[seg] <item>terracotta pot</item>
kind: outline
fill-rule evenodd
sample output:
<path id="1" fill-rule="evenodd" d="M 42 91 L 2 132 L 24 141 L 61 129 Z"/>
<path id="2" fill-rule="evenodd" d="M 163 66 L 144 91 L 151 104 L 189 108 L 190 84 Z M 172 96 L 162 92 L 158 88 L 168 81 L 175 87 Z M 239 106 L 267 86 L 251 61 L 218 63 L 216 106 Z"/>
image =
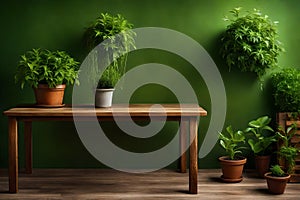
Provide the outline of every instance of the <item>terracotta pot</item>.
<path id="1" fill-rule="evenodd" d="M 287 182 L 288 182 L 291 176 L 289 175 L 288 175 L 284 177 L 279 177 L 271 176 L 271 172 L 269 172 L 264 175 L 267 181 L 267 184 L 269 192 L 273 194 L 283 194 L 285 190 Z"/>
<path id="2" fill-rule="evenodd" d="M 46 84 L 39 84 L 37 88 L 34 88 L 34 91 L 37 105 L 43 107 L 49 107 L 62 106 L 63 104 L 63 99 L 65 87 L 66 87 L 65 84 L 59 85 L 58 85 L 54 88 L 48 88 L 50 87 Z"/>
<path id="3" fill-rule="evenodd" d="M 266 174 L 269 170 L 270 163 L 271 157 L 270 155 L 266 156 L 255 156 L 255 164 L 257 172 L 259 176 L 259 177 L 264 178 L 265 172 Z"/>
<path id="4" fill-rule="evenodd" d="M 113 94 L 114 90 L 114 88 L 111 88 L 107 89 L 96 89 L 95 100 L 95 106 L 98 107 L 111 107 L 112 103 Z"/>
<path id="5" fill-rule="evenodd" d="M 222 174 L 221 179 L 225 182 L 233 182 L 231 183 L 239 182 L 243 180 L 242 174 L 244 166 L 247 160 L 246 158 L 242 157 L 241 156 L 239 160 L 230 160 L 228 156 L 224 156 L 219 158 L 219 161 L 221 165 L 223 176 Z"/>

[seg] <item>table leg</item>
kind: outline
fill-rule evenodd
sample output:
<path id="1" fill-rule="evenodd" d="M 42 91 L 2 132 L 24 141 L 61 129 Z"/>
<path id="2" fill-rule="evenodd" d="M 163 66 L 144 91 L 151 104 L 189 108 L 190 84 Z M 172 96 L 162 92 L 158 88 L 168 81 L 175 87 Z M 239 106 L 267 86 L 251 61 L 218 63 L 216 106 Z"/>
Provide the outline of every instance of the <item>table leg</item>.
<path id="1" fill-rule="evenodd" d="M 198 153 L 197 155 L 198 147 L 197 149 L 198 143 L 198 135 L 197 118 L 191 118 L 190 121 L 190 139 L 195 139 L 191 142 L 190 151 L 190 157 L 189 176 L 189 192 L 192 194 L 197 194 L 198 192 L 198 184 L 197 186 L 198 178 Z"/>
<path id="2" fill-rule="evenodd" d="M 24 128 L 25 146 L 25 170 L 26 174 L 32 174 L 32 123 L 31 121 L 27 121 L 25 122 L 24 123 Z"/>
<path id="3" fill-rule="evenodd" d="M 16 118 L 14 117 L 9 117 L 9 144 L 8 142 L 9 148 L 9 192 L 13 193 L 17 193 L 18 191 L 18 123 Z"/>
<path id="4" fill-rule="evenodd" d="M 186 155 L 187 145 L 187 135 L 188 121 L 182 120 L 180 124 L 180 151 L 181 155 L 180 160 L 180 172 L 182 173 L 186 173 L 186 171 L 187 165 L 186 167 L 187 161 Z"/>

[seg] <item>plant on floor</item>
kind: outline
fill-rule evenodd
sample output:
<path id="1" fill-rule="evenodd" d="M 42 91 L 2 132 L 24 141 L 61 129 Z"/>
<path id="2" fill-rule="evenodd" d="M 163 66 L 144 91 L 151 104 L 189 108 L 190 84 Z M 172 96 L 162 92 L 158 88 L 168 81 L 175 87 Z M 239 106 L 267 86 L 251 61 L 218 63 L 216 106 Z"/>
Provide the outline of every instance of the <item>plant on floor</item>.
<path id="1" fill-rule="evenodd" d="M 226 135 L 220 132 L 219 135 L 219 140 L 220 144 L 225 150 L 230 160 L 234 160 L 238 158 L 237 155 L 238 154 L 242 154 L 242 152 L 241 150 L 246 147 L 239 146 L 243 143 L 245 143 L 245 137 L 242 131 L 238 130 L 239 131 L 234 131 L 232 128 L 232 126 L 228 126 L 226 129 L 226 130 L 228 134 Z"/>
<path id="2" fill-rule="evenodd" d="M 51 88 L 61 84 L 79 84 L 78 77 L 79 63 L 76 61 L 65 52 L 63 51 L 52 51 L 45 49 L 33 49 L 29 51 L 22 55 L 18 65 L 17 70 L 15 77 L 15 81 L 23 88 L 26 82 L 30 87 L 38 88 L 38 84 L 48 84 Z"/>
<path id="3" fill-rule="evenodd" d="M 276 72 L 272 74 L 271 78 L 271 82 L 273 90 L 273 96 L 276 108 L 278 112 L 299 112 L 294 115 L 297 116 L 300 111 L 300 71 L 299 69 L 288 67 L 290 68 L 283 68 Z"/>
<path id="4" fill-rule="evenodd" d="M 239 67 L 241 71 L 255 72 L 260 78 L 264 75 L 267 69 L 274 68 L 277 64 L 278 55 L 283 51 L 282 45 L 278 39 L 277 21 L 270 20 L 268 16 L 262 14 L 259 10 L 255 9 L 242 16 L 240 14 L 241 8 L 235 8 L 230 11 L 234 18 L 225 17 L 224 20 L 230 22 L 221 38 L 222 45 L 221 50 L 221 54 L 229 68 L 235 67 Z"/>
<path id="5" fill-rule="evenodd" d="M 270 121 L 271 123 L 271 119 L 267 116 L 262 116 L 264 117 L 259 117 L 258 119 L 250 121 L 248 124 L 249 127 L 245 130 L 246 133 L 250 133 L 251 135 L 249 136 L 248 143 L 251 149 L 255 155 L 261 155 L 261 156 L 265 155 L 269 155 L 271 152 L 271 144 L 277 141 L 276 138 L 276 134 L 275 136 L 274 131 L 269 125 Z"/>
<path id="6" fill-rule="evenodd" d="M 88 48 L 91 50 L 98 45 L 102 43 L 104 51 L 106 51 L 105 57 L 98 57 L 100 53 L 95 49 L 96 54 L 95 59 L 99 61 L 104 63 L 104 65 L 108 64 L 109 65 L 104 71 L 97 68 L 93 70 L 93 74 L 97 77 L 92 78 L 97 81 L 99 80 L 97 88 L 113 88 L 118 81 L 125 72 L 126 70 L 127 54 L 130 50 L 135 49 L 135 32 L 132 31 L 133 25 L 126 20 L 121 14 L 113 15 L 106 13 L 101 13 L 99 17 L 86 29 L 84 37 Z M 102 73 L 101 77 L 97 76 Z"/>
<path id="7" fill-rule="evenodd" d="M 291 176 L 287 173 L 284 172 L 279 165 L 275 165 L 270 168 L 270 172 L 266 173 L 264 177 L 266 178 L 267 182 L 268 189 L 270 193 L 275 194 L 283 194 L 285 190 L 287 182 L 288 182 Z"/>
<path id="8" fill-rule="evenodd" d="M 277 132 L 276 133 L 278 137 L 282 142 L 282 144 L 280 148 L 279 149 L 278 153 L 282 160 L 283 158 L 284 160 L 285 164 L 284 168 L 285 167 L 287 171 L 287 173 L 292 174 L 294 171 L 295 163 L 296 165 L 295 160 L 299 152 L 299 149 L 296 147 L 291 145 L 291 137 L 292 139 L 295 135 L 297 131 L 297 125 L 293 124 L 293 125 L 287 128 L 287 131 L 284 131 L 282 127 L 279 127 Z"/>
<path id="9" fill-rule="evenodd" d="M 276 136 L 276 134 L 274 134 L 274 131 L 269 125 L 272 119 L 267 116 L 263 116 L 249 122 L 248 125 L 249 126 L 244 132 L 249 134 L 246 136 L 250 139 L 248 139 L 248 143 L 255 156 L 255 165 L 259 176 L 263 178 L 265 173 L 268 172 L 271 158 L 272 148 L 272 144 L 277 141 Z"/>
<path id="10" fill-rule="evenodd" d="M 243 180 L 242 175 L 244 164 L 245 164 L 247 159 L 244 157 L 237 154 L 242 154 L 242 149 L 246 148 L 242 146 L 245 142 L 245 137 L 242 131 L 238 130 L 239 131 L 234 131 L 231 125 L 226 128 L 227 134 L 219 133 L 219 140 L 220 144 L 225 150 L 227 154 L 227 156 L 223 156 L 219 157 L 219 161 L 221 165 L 223 174 L 220 178 L 225 182 L 239 182 Z"/>
<path id="11" fill-rule="evenodd" d="M 288 175 L 282 170 L 282 169 L 279 165 L 275 165 L 271 167 L 270 170 L 272 176 L 281 177 Z"/>

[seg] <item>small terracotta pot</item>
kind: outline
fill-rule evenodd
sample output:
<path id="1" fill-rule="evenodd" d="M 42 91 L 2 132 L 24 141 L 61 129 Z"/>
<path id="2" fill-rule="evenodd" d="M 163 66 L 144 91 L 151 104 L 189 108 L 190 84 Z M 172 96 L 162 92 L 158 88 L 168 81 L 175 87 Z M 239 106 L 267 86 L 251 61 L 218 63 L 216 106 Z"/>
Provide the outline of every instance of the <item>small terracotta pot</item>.
<path id="1" fill-rule="evenodd" d="M 288 175 L 284 177 L 279 177 L 271 176 L 271 172 L 269 172 L 264 175 L 267 181 L 267 184 L 269 192 L 273 194 L 283 194 L 285 190 L 287 182 L 288 182 L 291 176 L 289 175 Z"/>
<path id="2" fill-rule="evenodd" d="M 231 182 L 233 183 L 242 181 L 243 177 L 242 176 L 243 169 L 245 164 L 247 160 L 246 158 L 242 157 L 241 156 L 239 160 L 230 160 L 228 156 L 223 156 L 219 158 L 219 161 L 221 165 L 223 176 L 222 174 L 221 179 L 225 182 Z"/>
<path id="3" fill-rule="evenodd" d="M 46 84 L 39 84 L 37 88 L 34 88 L 34 91 L 36 100 L 36 104 L 39 106 L 45 107 L 60 106 L 63 104 L 64 91 L 66 86 L 65 84 L 59 85 L 58 85 L 54 88 L 48 88 L 50 87 Z"/>
<path id="4" fill-rule="evenodd" d="M 255 163 L 257 172 L 259 176 L 259 177 L 264 178 L 265 172 L 266 174 L 269 170 L 270 163 L 271 157 L 272 156 L 268 155 L 266 156 L 255 156 Z"/>

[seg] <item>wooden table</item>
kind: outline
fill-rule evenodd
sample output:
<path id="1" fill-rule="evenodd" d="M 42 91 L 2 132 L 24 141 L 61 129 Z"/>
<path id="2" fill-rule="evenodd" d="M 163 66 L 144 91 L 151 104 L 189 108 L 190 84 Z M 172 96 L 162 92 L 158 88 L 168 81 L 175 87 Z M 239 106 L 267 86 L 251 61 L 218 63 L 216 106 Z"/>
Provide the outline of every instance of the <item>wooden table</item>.
<path id="1" fill-rule="evenodd" d="M 98 120 L 113 120 L 113 116 L 124 117 L 128 117 L 128 111 L 132 119 L 145 120 L 149 119 L 149 115 L 159 118 L 166 118 L 171 121 L 181 121 L 182 123 L 180 127 L 180 143 L 182 154 L 180 172 L 186 172 L 186 161 L 185 146 L 187 138 L 187 131 L 189 126 L 189 137 L 195 139 L 191 141 L 190 150 L 190 157 L 189 162 L 190 166 L 189 171 L 189 192 L 193 194 L 197 194 L 198 158 L 198 117 L 207 115 L 206 111 L 197 105 L 193 104 L 162 104 L 161 107 L 155 107 L 154 109 L 150 109 L 153 104 L 131 104 L 129 107 L 121 105 L 115 105 L 111 108 L 94 108 L 90 106 L 77 106 L 75 107 L 67 106 L 60 108 L 51 108 L 23 107 L 18 107 L 7 110 L 3 113 L 8 117 L 9 145 L 9 192 L 14 193 L 18 193 L 18 122 L 23 120 L 24 124 L 25 152 L 25 170 L 28 174 L 32 173 L 32 121 L 56 121 L 73 120 L 73 114 L 81 117 L 84 119 L 88 119 L 94 116 L 97 116 Z"/>

